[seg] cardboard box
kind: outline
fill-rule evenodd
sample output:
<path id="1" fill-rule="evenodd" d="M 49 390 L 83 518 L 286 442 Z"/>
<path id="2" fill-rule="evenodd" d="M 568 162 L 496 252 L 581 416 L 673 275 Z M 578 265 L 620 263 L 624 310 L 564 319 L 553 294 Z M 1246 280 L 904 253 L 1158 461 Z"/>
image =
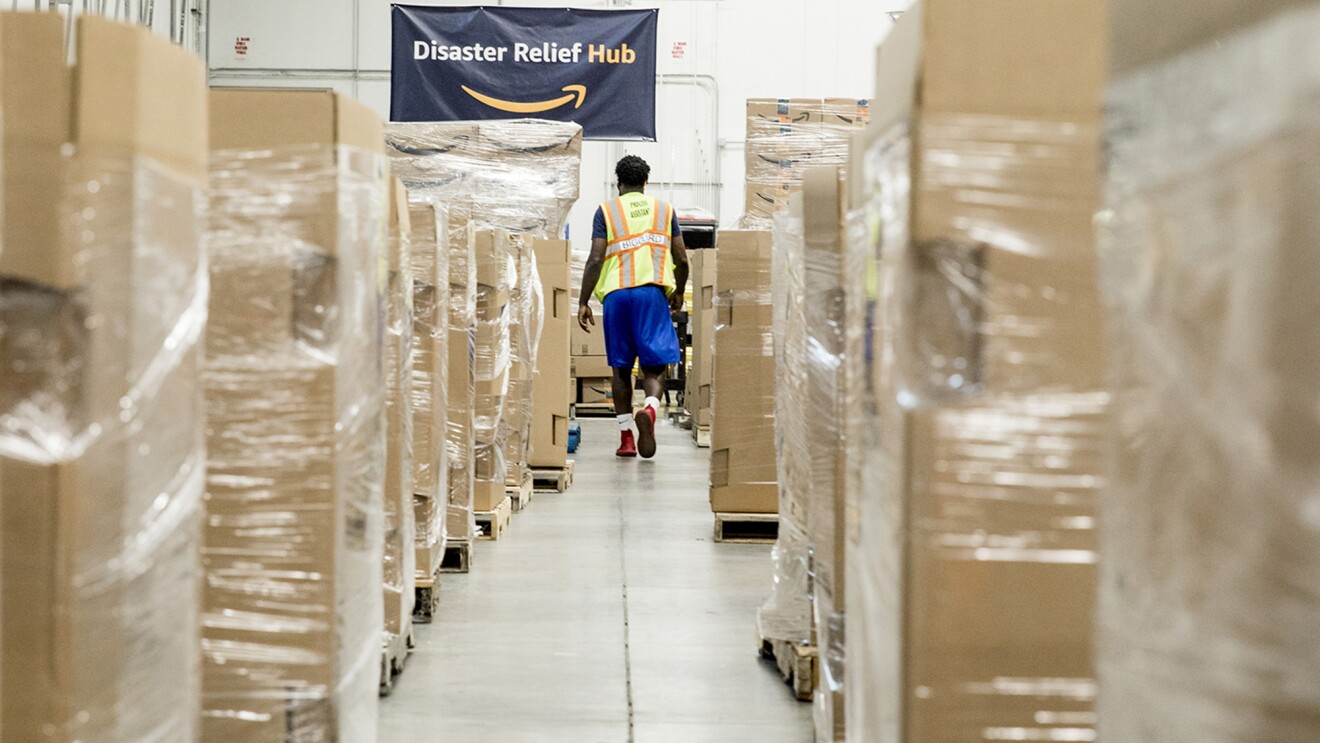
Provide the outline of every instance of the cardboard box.
<path id="1" fill-rule="evenodd" d="M 774 422 L 776 374 L 771 326 L 770 285 L 771 240 L 768 232 L 726 230 L 719 234 L 715 256 L 717 263 L 716 276 L 714 370 L 712 386 L 711 503 L 713 512 L 776 513 L 778 509 L 778 480 Z"/>
<path id="2" fill-rule="evenodd" d="M 846 601 L 846 537 L 855 503 L 849 503 L 849 472 L 862 470 L 860 447 L 851 445 L 857 429 L 853 424 L 863 392 L 850 388 L 849 367 L 856 359 L 864 358 L 865 348 L 849 346 L 860 319 L 848 315 L 853 266 L 845 256 L 847 245 L 846 196 L 840 167 L 810 169 L 803 182 L 803 295 L 811 299 L 803 304 L 806 339 L 811 352 L 804 355 L 806 412 L 801 422 L 811 470 L 807 491 L 807 530 L 811 544 L 812 566 L 811 592 L 817 646 L 826 649 L 820 671 L 823 680 L 816 695 L 817 738 L 838 741 L 846 740 L 846 716 L 842 669 L 835 659 L 847 653 L 838 618 L 844 616 Z"/>
<path id="3" fill-rule="evenodd" d="M 689 252 L 691 266 L 692 302 L 689 308 L 689 329 L 692 341 L 685 397 L 686 409 L 696 427 L 708 427 L 711 423 L 710 398 L 714 367 L 714 339 L 715 317 L 714 305 L 715 289 L 715 253 L 711 250 L 694 250 Z"/>
<path id="4" fill-rule="evenodd" d="M 475 511 L 479 513 L 492 511 L 500 505 L 507 496 L 507 488 L 504 473 L 500 473 L 492 479 L 477 479 L 474 484 L 474 492 L 473 499 Z"/>
<path id="5" fill-rule="evenodd" d="M 908 416 L 904 441 L 908 455 L 902 479 L 908 546 L 902 564 L 901 602 L 903 642 L 899 692 L 906 709 L 903 741 L 956 741 L 1001 728 L 1048 732 L 1085 725 L 1093 710 L 1093 640 L 1096 584 L 1095 485 L 1102 471 L 1103 401 L 1078 396 L 1072 409 L 1059 416 L 1046 405 L 1034 410 L 1031 403 L 953 406 L 921 411 Z M 1060 689 L 1050 695 L 984 694 L 974 691 L 1004 679 L 1059 679 Z M 1053 455 L 1063 446 L 1072 454 L 1063 460 Z"/>
<path id="6" fill-rule="evenodd" d="M 609 365 L 608 357 L 603 355 L 593 355 L 589 356 L 571 356 L 571 373 L 574 378 L 590 378 L 594 379 L 611 377 L 615 371 Z"/>
<path id="7" fill-rule="evenodd" d="M 908 12 L 878 53 L 877 122 L 883 127 L 904 119 L 918 132 L 921 151 L 913 153 L 912 254 L 918 265 L 932 266 L 928 281 L 905 279 L 929 287 L 912 293 L 909 301 L 937 316 L 955 314 L 978 318 L 957 363 L 972 372 L 947 374 L 944 385 L 1002 392 L 1032 391 L 1044 388 L 1092 388 L 1104 383 L 1103 309 L 1097 296 L 1096 251 L 1092 217 L 1100 202 L 1100 97 L 1106 70 L 1105 48 L 1093 30 L 1104 27 L 1105 6 L 1096 0 L 1070 0 L 1026 21 L 994 3 L 974 5 L 963 0 L 936 0 Z M 972 153 L 995 147 L 1006 154 L 995 161 L 996 178 L 973 211 L 961 184 L 975 160 L 958 157 L 924 158 L 921 152 Z M 938 276 L 955 271 L 980 284 L 974 292 L 949 292 L 949 280 Z M 949 353 L 945 348 L 924 358 L 908 375 L 921 379 Z M 951 116 L 981 116 L 982 127 L 949 127 Z M 1073 61 L 1043 71 L 1038 60 L 1068 53 Z M 1029 131 L 997 125 L 1015 118 L 1034 121 Z M 1010 82 L 1025 75 L 1034 81 L 1029 87 Z M 978 225 L 996 225 L 989 233 Z"/>
<path id="8" fill-rule="evenodd" d="M 382 124 L 374 114 L 351 100 L 325 91 L 221 90 L 212 92 L 211 128 L 214 147 L 259 151 L 213 155 L 210 318 L 207 340 L 208 488 L 205 557 L 203 739 L 281 743 L 292 737 L 368 739 L 375 731 L 378 669 L 359 662 L 381 643 L 381 485 L 365 475 L 384 467 L 380 365 L 354 362 L 379 353 L 382 277 L 376 275 L 385 232 L 383 159 L 341 158 L 341 147 L 360 153 L 383 153 Z M 289 230 L 310 237 L 298 243 L 282 238 Z M 286 575 L 313 575 L 314 579 L 291 581 Z M 335 339 L 332 347 L 316 347 L 322 338 Z M 352 408 L 354 426 L 340 425 Z"/>
<path id="9" fill-rule="evenodd" d="M 1105 427 L 1103 313 L 1097 298 L 1092 217 L 1099 205 L 1100 106 L 1105 69 L 1105 2 L 1072 0 L 1044 5 L 1010 1 L 921 0 L 906 13 L 877 52 L 877 90 L 871 110 L 880 133 L 867 158 L 911 176 L 910 204 L 887 204 L 906 211 L 911 239 L 884 244 L 880 281 L 903 288 L 890 365 L 874 364 L 884 465 L 896 487 L 860 504 L 858 548 L 848 545 L 848 623 L 865 616 L 867 632 L 848 635 L 849 737 L 881 737 L 901 742 L 962 741 L 1005 729 L 1024 739 L 1092 738 L 1096 489 L 1104 479 L 1101 441 Z M 1005 679 L 1051 679 L 1051 688 L 1012 692 L 1002 686 Z M 1040 65 L 1066 54 L 1068 65 Z"/>
<path id="10" fill-rule="evenodd" d="M 476 433 L 474 411 L 475 407 L 474 348 L 473 332 L 451 325 L 449 330 L 448 369 L 448 407 L 446 445 L 448 463 L 447 484 L 449 509 L 445 520 L 446 538 L 452 542 L 473 539 L 473 488 Z"/>
<path id="11" fill-rule="evenodd" d="M 576 316 L 571 325 L 571 355 L 575 357 L 602 357 L 606 356 L 605 337 L 603 327 L 603 311 L 595 311 L 594 316 L 596 323 L 592 328 L 590 332 L 584 331 L 576 321 Z M 580 376 L 589 376 L 587 373 Z"/>
<path id="12" fill-rule="evenodd" d="M 201 61 L 136 26 L 83 15 L 74 34 L 77 70 L 68 67 L 61 15 L 0 12 L 0 102 L 5 218 L 0 263 L 0 416 L 6 419 L 7 454 L 0 457 L 0 490 L 3 494 L 3 728 L 8 741 L 195 739 L 199 709 L 196 596 L 201 586 L 197 565 L 203 484 L 198 469 L 204 455 L 200 355 L 201 318 L 189 324 L 184 311 L 206 290 L 196 279 L 203 263 L 201 210 L 207 169 L 205 68 Z M 168 336 L 185 329 L 172 353 L 162 353 Z M 143 373 L 154 361 L 160 364 L 152 381 Z M 30 437 L 31 454 L 15 445 Z"/>
<path id="13" fill-rule="evenodd" d="M 577 398 L 576 403 L 581 404 L 600 404 L 613 402 L 612 379 L 608 377 L 576 377 Z"/>
<path id="14" fill-rule="evenodd" d="M 544 323 L 538 351 L 537 369 L 532 388 L 534 406 L 531 430 L 529 464 L 532 468 L 560 468 L 567 464 L 567 433 L 569 409 L 573 401 L 569 393 L 570 365 L 569 345 L 571 328 L 576 325 L 575 309 L 570 303 L 571 247 L 567 241 L 538 240 L 533 245 L 544 296 Z"/>

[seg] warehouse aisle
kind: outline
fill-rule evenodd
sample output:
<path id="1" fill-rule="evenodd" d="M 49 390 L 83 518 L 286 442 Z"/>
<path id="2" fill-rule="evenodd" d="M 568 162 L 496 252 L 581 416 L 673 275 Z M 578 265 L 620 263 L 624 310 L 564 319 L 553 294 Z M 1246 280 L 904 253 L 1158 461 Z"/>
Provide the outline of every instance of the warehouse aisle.
<path id="1" fill-rule="evenodd" d="M 794 701 L 789 690 L 755 654 L 755 611 L 768 592 L 771 573 L 767 547 L 714 544 L 706 487 L 709 450 L 696 450 L 685 432 L 666 424 L 659 426 L 659 452 L 655 462 L 615 462 L 617 434 L 613 420 L 584 420 L 574 486 L 565 495 L 539 495 L 499 542 L 479 544 L 471 575 L 453 576 L 443 587 L 438 622 L 418 628 L 418 645 L 391 698 L 382 700 L 381 743 L 421 741 L 444 743 L 729 743 L 810 743 L 810 706 Z"/>

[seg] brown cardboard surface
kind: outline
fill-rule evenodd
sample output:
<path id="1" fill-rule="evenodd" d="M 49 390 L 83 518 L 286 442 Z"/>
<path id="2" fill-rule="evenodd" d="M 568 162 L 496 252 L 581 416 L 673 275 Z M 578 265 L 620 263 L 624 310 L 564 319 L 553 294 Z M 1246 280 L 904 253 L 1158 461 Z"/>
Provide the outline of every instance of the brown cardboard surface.
<path id="1" fill-rule="evenodd" d="M 922 58 L 923 72 L 919 91 L 921 108 L 928 113 L 997 114 L 1025 118 L 1094 118 L 1099 110 L 1106 73 L 1106 2 L 1102 0 L 1058 0 L 1044 5 L 1030 0 L 923 0 L 925 29 Z M 1067 59 L 1067 64 L 1051 63 Z"/>
<path id="2" fill-rule="evenodd" d="M 613 375 L 613 369 L 609 366 L 608 357 L 601 355 L 592 355 L 590 356 L 575 356 L 571 357 L 572 376 L 576 378 L 607 378 Z"/>
<path id="3" fill-rule="evenodd" d="M 544 324 L 538 352 L 537 369 L 532 385 L 533 413 L 530 436 L 531 451 L 528 460 L 530 467 L 564 467 L 567 456 L 567 425 L 570 402 L 569 387 L 571 364 L 569 349 L 571 327 L 577 323 L 569 300 L 570 278 L 570 248 L 566 241 L 536 240 L 533 245 L 543 289 L 544 305 Z"/>
<path id="4" fill-rule="evenodd" d="M 769 286 L 772 242 L 770 232 L 761 230 L 720 230 L 717 240 L 716 259 L 717 263 L 716 282 L 717 291 L 722 292 L 732 290 L 765 290 L 765 304 L 769 304 Z"/>
<path id="5" fill-rule="evenodd" d="M 575 318 L 571 325 L 571 355 L 575 357 L 602 357 L 606 356 L 605 337 L 603 326 L 603 312 L 596 312 L 594 317 L 596 324 L 592 326 L 590 332 L 583 330 Z M 583 374 L 580 376 L 589 376 L 589 374 Z"/>
<path id="6" fill-rule="evenodd" d="M 705 409 L 709 407 L 709 388 L 714 374 L 715 282 L 715 254 L 709 250 L 688 251 L 690 259 L 693 300 L 689 310 L 689 326 L 692 342 L 685 400 L 686 408 L 696 424 L 702 426 L 709 425 L 709 410 L 703 410 L 703 396 Z"/>
<path id="7" fill-rule="evenodd" d="M 49 14 L 24 12 L 0 14 L 5 56 L 15 61 L 3 69 L 4 177 L 9 184 L 4 193 L 7 237 L 5 250 L 0 252 L 0 273 L 56 288 L 69 288 L 79 280 L 70 261 L 73 248 L 58 237 L 65 224 L 56 211 L 68 179 L 78 179 L 77 168 L 98 168 L 97 154 L 119 161 L 130 155 L 144 155 L 188 179 L 204 183 L 207 169 L 205 72 L 200 60 L 166 41 L 134 27 L 91 16 L 80 18 L 77 32 L 79 65 L 75 75 L 63 56 L 63 21 Z M 60 147 L 66 143 L 78 144 L 81 158 L 76 164 L 61 158 Z M 66 250 L 65 259 L 50 261 L 49 250 Z"/>
<path id="8" fill-rule="evenodd" d="M 478 479 L 474 484 L 474 493 L 473 498 L 474 510 L 478 512 L 486 512 L 494 510 L 503 501 L 507 494 L 507 488 L 504 473 L 500 472 L 494 479 L 484 480 Z"/>
<path id="9" fill-rule="evenodd" d="M 336 145 L 349 146 L 373 152 L 383 152 L 383 125 L 375 114 L 357 102 L 335 93 L 315 90 L 246 88 L 242 89 L 211 89 L 209 123 L 212 150 L 306 148 L 312 145 Z M 337 212 L 339 198 L 336 189 L 325 187 L 320 220 L 308 220 L 304 227 L 308 234 L 308 243 L 333 254 L 339 242 Z M 320 151 L 305 150 L 302 154 L 309 158 L 322 157 L 326 168 L 337 166 L 331 150 L 327 148 Z"/>
<path id="10" fill-rule="evenodd" d="M 338 200 L 337 188 L 348 179 L 333 146 L 344 144 L 370 145 L 365 130 L 376 117 L 356 104 L 321 92 L 219 91 L 227 110 L 211 118 L 218 147 L 246 146 L 276 150 L 296 143 L 321 145 L 320 189 L 331 195 L 318 213 L 297 212 L 286 218 L 288 228 L 322 241 L 299 253 L 272 239 L 259 222 L 247 227 L 231 202 L 227 229 L 212 232 L 210 320 L 207 335 L 208 492 L 205 542 L 203 739 L 276 743 L 290 736 L 340 738 L 372 720 L 372 701 L 363 691 L 377 688 L 375 667 L 364 671 L 357 662 L 365 648 L 379 648 L 381 584 L 378 480 L 384 456 L 379 404 L 384 385 L 377 366 L 361 362 L 378 348 L 379 285 L 370 274 L 383 258 L 375 245 L 352 240 L 342 224 L 384 227 L 388 192 L 359 192 L 356 201 Z M 301 317 L 323 311 L 335 348 L 310 352 Z M 282 584 L 286 591 L 269 593 L 251 587 L 289 575 L 308 576 Z M 276 617 L 284 631 L 275 634 L 261 623 L 233 618 Z M 351 426 L 343 426 L 349 404 L 360 406 Z M 305 135 L 329 130 L 334 139 L 318 142 Z M 260 648 L 238 657 L 226 652 L 231 647 Z M 294 120 L 293 111 L 322 120 Z"/>
<path id="11" fill-rule="evenodd" d="M 604 377 L 580 377 L 576 379 L 579 392 L 577 402 L 581 404 L 595 404 L 612 402 L 612 382 L 610 378 Z"/>
<path id="12" fill-rule="evenodd" d="M 195 728 L 198 687 L 195 635 L 200 488 L 191 477 L 202 451 L 199 354 L 183 346 L 176 366 L 165 368 L 129 411 L 118 403 L 140 379 L 190 292 L 201 254 L 195 213 L 181 206 L 198 197 L 206 176 L 204 69 L 198 60 L 138 27 L 89 18 L 79 19 L 76 71 L 67 66 L 60 14 L 0 12 L 0 100 L 5 210 L 0 266 L 4 300 L 0 302 L 0 408 L 45 395 L 36 407 L 55 412 L 41 424 L 84 434 L 96 421 L 101 429 L 80 452 L 54 446 L 49 464 L 0 455 L 0 491 L 3 495 L 4 740 L 44 740 L 56 743 L 98 739 L 186 738 Z M 41 356 L 33 359 L 24 335 L 41 339 Z M 168 127 L 161 112 L 165 103 L 178 108 Z M 172 131 L 173 120 L 196 125 L 193 131 Z M 151 229 L 152 243 L 128 225 Z M 165 271 L 182 278 L 162 284 Z M 132 426 L 117 423 L 127 413 Z"/>
<path id="13" fill-rule="evenodd" d="M 1092 658 L 1096 569 L 1094 529 L 1069 525 L 1094 522 L 1097 474 L 1102 469 L 1101 425 L 1093 405 L 1079 415 L 1056 417 L 1011 404 L 998 407 L 988 404 L 920 411 L 909 415 L 904 499 L 910 522 L 903 593 L 905 606 L 904 703 L 908 710 L 905 741 L 964 740 L 988 728 L 1043 728 L 1051 716 L 1088 714 L 1092 703 L 1084 694 L 1018 695 L 1005 690 L 979 694 L 971 689 L 995 689 L 995 679 L 1014 678 L 1026 683 L 1093 678 Z M 980 446 L 1000 446 L 1006 433 L 1018 444 L 1006 458 Z M 1066 445 L 1073 454 L 1062 461 L 1046 454 Z M 997 472 L 981 467 L 993 457 Z"/>
<path id="14" fill-rule="evenodd" d="M 396 178 L 390 183 L 389 238 L 383 259 L 387 265 L 386 314 L 383 367 L 386 376 L 384 502 L 384 551 L 383 566 L 385 614 L 384 631 L 397 636 L 406 625 L 413 609 L 415 565 L 413 561 L 415 529 L 413 506 L 414 461 L 413 442 L 413 370 L 412 366 L 413 284 L 411 261 L 412 230 L 406 189 Z"/>
<path id="15" fill-rule="evenodd" d="M 375 152 L 384 152 L 383 124 L 374 112 L 351 98 L 330 91 L 314 90 L 244 88 L 240 89 L 212 89 L 211 94 L 211 149 L 261 149 L 313 144 L 339 144 L 352 146 Z"/>
<path id="16" fill-rule="evenodd" d="M 1101 155 L 1099 126 L 1106 57 L 1103 33 L 1105 10 L 1102 0 L 1066 0 L 1043 9 L 1025 0 L 923 0 L 913 12 L 906 13 L 878 53 L 879 97 L 913 129 L 912 254 L 915 267 L 927 266 L 928 290 L 911 292 L 916 316 L 948 305 L 948 274 L 954 264 L 980 289 L 965 293 L 960 314 L 975 318 L 963 338 L 946 338 L 949 346 L 935 356 L 964 359 L 965 373 L 991 392 L 1103 385 L 1104 313 L 1097 297 L 1093 216 L 1099 204 Z M 1042 59 L 1070 58 L 1068 65 L 1041 65 Z M 941 322 L 927 327 L 956 328 L 957 323 Z M 905 104 L 895 96 L 912 96 Z"/>
<path id="17" fill-rule="evenodd" d="M 767 484 L 762 483 L 752 484 L 741 483 L 732 485 L 711 488 L 710 497 L 712 512 L 727 513 L 773 514 L 778 513 L 778 485 L 773 483 Z M 719 452 L 712 452 L 712 462 L 717 461 Z"/>

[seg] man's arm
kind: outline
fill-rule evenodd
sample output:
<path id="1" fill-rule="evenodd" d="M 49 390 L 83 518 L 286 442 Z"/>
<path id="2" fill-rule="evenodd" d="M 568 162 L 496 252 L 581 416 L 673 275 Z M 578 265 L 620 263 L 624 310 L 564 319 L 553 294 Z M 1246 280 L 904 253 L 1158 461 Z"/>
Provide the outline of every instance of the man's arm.
<path id="1" fill-rule="evenodd" d="M 671 308 L 675 313 L 682 310 L 690 269 L 689 259 L 686 250 L 685 243 L 681 234 L 674 234 L 672 241 L 672 255 L 674 263 L 674 275 L 676 288 L 670 299 Z"/>
<path id="2" fill-rule="evenodd" d="M 598 284 L 608 244 L 605 238 L 592 238 L 591 251 L 584 268 L 582 285 L 579 292 L 580 296 L 578 318 L 579 325 L 586 332 L 590 332 L 589 325 L 594 326 L 595 322 L 589 302 Z"/>

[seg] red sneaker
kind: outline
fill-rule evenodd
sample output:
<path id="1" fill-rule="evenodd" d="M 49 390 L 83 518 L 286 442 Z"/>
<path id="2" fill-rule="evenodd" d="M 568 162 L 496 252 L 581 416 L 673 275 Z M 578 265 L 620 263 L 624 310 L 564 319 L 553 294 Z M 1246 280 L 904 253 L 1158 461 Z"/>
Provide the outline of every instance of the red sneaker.
<path id="1" fill-rule="evenodd" d="M 632 458 L 637 456 L 638 452 L 634 441 L 634 437 L 632 431 L 621 431 L 621 444 L 619 448 L 616 452 L 616 456 L 622 458 Z"/>
<path id="2" fill-rule="evenodd" d="M 656 450 L 655 428 L 656 412 L 653 407 L 647 406 L 635 414 L 634 418 L 638 433 L 638 451 L 643 458 L 649 459 L 655 456 Z"/>

